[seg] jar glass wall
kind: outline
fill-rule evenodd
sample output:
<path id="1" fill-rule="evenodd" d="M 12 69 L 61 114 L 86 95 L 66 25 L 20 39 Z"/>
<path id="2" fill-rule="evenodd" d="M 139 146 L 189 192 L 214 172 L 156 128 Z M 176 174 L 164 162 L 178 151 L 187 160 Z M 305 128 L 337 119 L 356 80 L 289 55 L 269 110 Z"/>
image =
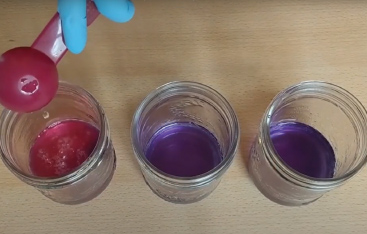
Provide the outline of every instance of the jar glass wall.
<path id="1" fill-rule="evenodd" d="M 103 109 L 94 97 L 84 89 L 64 82 L 60 82 L 58 91 L 54 99 L 46 106 L 42 109 L 38 111 L 30 113 L 18 113 L 8 110 L 3 111 L 0 118 L 1 140 L 1 156 L 4 163 L 12 173 L 25 183 L 34 187 L 47 197 L 58 203 L 67 204 L 79 204 L 90 200 L 97 196 L 106 188 L 113 176 L 116 164 L 116 159 L 114 149 L 111 141 L 108 123 Z M 97 131 L 96 140 L 89 156 L 83 163 L 73 170 L 61 176 L 55 176 L 47 177 L 36 175 L 31 167 L 30 153 L 35 142 L 43 131 L 66 121 L 81 121 Z M 78 139 L 68 139 L 64 142 L 66 138 L 58 139 L 60 144 L 65 144 L 64 149 L 70 149 L 71 140 L 78 142 L 83 142 L 89 132 L 77 132 Z M 50 163 L 54 159 L 55 155 L 48 155 L 45 159 Z M 60 129 L 58 131 L 70 132 L 74 129 Z M 60 167 L 71 162 L 61 161 Z M 45 142 L 52 142 L 49 137 Z M 73 128 L 78 125 L 72 125 Z M 57 135 L 51 137 L 57 137 Z"/>
<path id="2" fill-rule="evenodd" d="M 193 82 L 178 82 L 180 81 L 166 84 L 158 88 L 148 95 L 137 109 L 133 119 L 131 133 L 133 148 L 138 161 L 147 184 L 158 196 L 170 202 L 177 203 L 192 203 L 201 200 L 210 194 L 218 185 L 223 175 L 227 170 L 232 162 L 236 152 L 239 139 L 239 124 L 235 113 L 230 105 L 223 96 L 213 89 L 205 85 Z M 167 163 L 166 167 L 167 171 L 163 171 L 151 161 L 147 159 L 149 145 L 157 132 L 164 131 L 177 124 L 178 125 L 184 123 L 189 123 L 193 126 L 198 126 L 211 134 L 216 139 L 221 156 L 220 161 L 213 167 L 204 173 L 191 176 L 178 176 L 173 174 L 185 167 L 186 164 L 191 163 L 187 170 L 194 170 L 200 162 L 189 153 L 181 155 L 182 163 L 175 166 L 173 160 Z M 195 145 L 195 141 L 186 145 L 186 149 L 181 149 L 184 151 Z M 195 137 L 195 134 L 191 134 L 188 138 L 182 138 L 181 141 L 190 141 L 190 136 Z M 169 154 L 170 160 L 176 156 L 177 152 Z M 205 142 L 199 143 L 202 150 L 204 148 Z M 172 131 L 169 135 L 180 134 L 176 131 Z M 177 168 L 171 173 L 166 172 L 173 168 Z M 170 144 L 174 145 L 178 142 L 170 142 L 165 145 Z M 197 138 L 197 142 L 201 142 L 202 138 Z M 188 171 L 182 171 L 179 173 L 185 173 Z"/>
<path id="3" fill-rule="evenodd" d="M 280 204 L 292 206 L 307 204 L 316 200 L 329 191 L 342 185 L 358 172 L 366 164 L 367 146 L 367 113 L 361 103 L 351 94 L 342 88 L 329 83 L 314 81 L 308 81 L 289 87 L 278 94 L 272 101 L 264 114 L 260 124 L 259 133 L 255 140 L 250 153 L 249 170 L 255 184 L 266 197 Z M 300 135 L 303 130 L 304 135 Z"/>

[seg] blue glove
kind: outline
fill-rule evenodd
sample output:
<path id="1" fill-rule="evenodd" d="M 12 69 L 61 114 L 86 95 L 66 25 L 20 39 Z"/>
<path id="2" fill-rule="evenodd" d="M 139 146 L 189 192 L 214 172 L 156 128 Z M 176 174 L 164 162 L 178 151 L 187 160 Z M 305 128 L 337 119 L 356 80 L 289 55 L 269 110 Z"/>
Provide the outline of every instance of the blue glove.
<path id="1" fill-rule="evenodd" d="M 69 50 L 73 53 L 77 54 L 82 52 L 86 44 L 87 40 L 87 30 L 86 7 L 86 0 L 58 0 L 58 10 L 61 20 L 62 27 L 64 39 L 66 45 Z M 129 21 L 133 17 L 135 10 L 133 3 L 128 0 L 94 0 L 94 4 L 95 3 L 100 13 L 109 19 L 115 22 L 122 23 Z"/>

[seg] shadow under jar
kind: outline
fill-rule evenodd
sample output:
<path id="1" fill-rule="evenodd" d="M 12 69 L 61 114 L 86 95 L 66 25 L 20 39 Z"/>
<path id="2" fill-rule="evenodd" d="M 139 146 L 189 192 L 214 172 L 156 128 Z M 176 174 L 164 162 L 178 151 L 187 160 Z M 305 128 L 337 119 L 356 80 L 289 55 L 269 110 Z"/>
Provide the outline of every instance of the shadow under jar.
<path id="1" fill-rule="evenodd" d="M 182 82 L 178 81 L 166 84 L 155 90 L 146 97 L 138 108 L 133 118 L 131 134 L 134 152 L 139 163 L 146 183 L 156 195 L 169 202 L 182 204 L 196 202 L 208 196 L 218 185 L 223 175 L 228 169 L 234 158 L 239 140 L 239 125 L 236 115 L 229 103 L 218 92 L 207 86 L 193 82 Z"/>
<path id="2" fill-rule="evenodd" d="M 306 81 L 290 87 L 279 93 L 273 100 L 263 116 L 258 134 L 250 152 L 249 171 L 257 188 L 269 199 L 280 204 L 290 206 L 296 206 L 308 204 L 316 200 L 326 193 L 342 185 L 358 172 L 366 164 L 367 146 L 367 114 L 365 109 L 359 101 L 351 94 L 342 88 L 332 84 L 318 81 Z"/>
<path id="3" fill-rule="evenodd" d="M 49 104 L 39 111 L 28 113 L 19 113 L 8 110 L 3 111 L 0 118 L 1 140 L 1 156 L 4 163 L 12 173 L 25 183 L 34 187 L 47 197 L 56 202 L 64 204 L 78 204 L 86 202 L 96 197 L 105 190 L 112 178 L 115 170 L 116 160 L 114 149 L 110 137 L 108 122 L 101 106 L 90 93 L 79 87 L 64 82 L 60 82 L 56 96 Z"/>

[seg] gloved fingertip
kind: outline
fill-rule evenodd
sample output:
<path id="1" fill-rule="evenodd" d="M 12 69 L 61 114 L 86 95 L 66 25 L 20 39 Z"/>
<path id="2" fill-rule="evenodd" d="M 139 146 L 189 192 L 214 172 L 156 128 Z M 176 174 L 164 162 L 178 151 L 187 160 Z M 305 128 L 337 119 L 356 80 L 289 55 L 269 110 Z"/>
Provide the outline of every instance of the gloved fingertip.
<path id="1" fill-rule="evenodd" d="M 87 29 L 86 6 L 86 0 L 58 0 L 58 11 L 60 16 L 63 33 L 64 41 L 69 51 L 75 54 L 81 53 L 84 49 L 86 45 L 87 39 Z"/>
<path id="2" fill-rule="evenodd" d="M 78 21 L 74 23 L 73 22 L 63 21 L 62 25 L 63 31 L 64 41 L 69 51 L 75 54 L 77 54 L 81 53 L 84 49 L 86 45 L 87 39 L 87 26 L 86 21 L 84 22 L 80 22 Z"/>
<path id="3" fill-rule="evenodd" d="M 71 53 L 76 54 L 80 54 L 84 49 L 86 45 L 86 42 L 83 42 L 79 40 L 80 41 L 73 39 L 71 41 L 70 39 L 68 43 L 67 39 L 66 42 L 65 42 L 68 49 Z"/>
<path id="4" fill-rule="evenodd" d="M 127 14 L 125 16 L 124 22 L 126 22 L 130 21 L 133 17 L 135 13 L 135 8 L 134 4 L 130 1 L 128 1 L 127 4 L 128 4 L 127 9 Z"/>
<path id="5" fill-rule="evenodd" d="M 127 0 L 94 0 L 98 9 L 102 15 L 115 22 L 122 23 L 124 23 L 130 21 L 133 17 L 135 13 L 135 7 L 133 3 L 131 1 Z"/>

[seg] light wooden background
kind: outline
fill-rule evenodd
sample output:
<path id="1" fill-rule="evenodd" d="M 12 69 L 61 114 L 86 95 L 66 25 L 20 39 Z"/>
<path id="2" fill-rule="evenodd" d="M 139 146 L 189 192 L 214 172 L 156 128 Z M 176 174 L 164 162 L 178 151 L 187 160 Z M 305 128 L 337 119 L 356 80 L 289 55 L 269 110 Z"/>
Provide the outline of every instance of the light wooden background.
<path id="1" fill-rule="evenodd" d="M 277 205 L 264 198 L 253 185 L 246 170 L 245 158 L 263 112 L 274 95 L 287 86 L 305 80 L 325 80 L 342 86 L 354 94 L 367 106 L 367 2 L 360 0 L 262 0 L 185 0 L 135 0 L 136 14 L 132 21 L 126 24 L 115 24 L 101 17 L 90 27 L 87 47 L 81 55 L 67 54 L 58 68 L 63 79 L 81 85 L 94 94 L 104 107 L 111 123 L 112 137 L 118 158 L 116 174 L 107 190 L 94 201 L 78 206 L 63 206 L 51 202 L 34 189 L 22 183 L 0 163 L 0 234 L 93 233 L 157 233 L 161 234 L 196 233 L 322 234 L 367 233 L 367 209 L 366 198 L 367 190 L 366 169 L 344 186 L 306 207 L 290 208 Z M 174 205 L 157 198 L 144 183 L 131 149 L 129 131 L 132 115 L 139 102 L 155 87 L 174 80 L 194 80 L 211 86 L 223 94 L 232 104 L 238 115 L 241 126 L 241 144 L 234 162 L 213 194 L 201 202 L 190 205 Z M 56 1 L 35 0 L 31 1 L 11 0 L 0 0 L 0 52 L 5 51 L 15 46 L 30 45 L 56 10 Z"/>

